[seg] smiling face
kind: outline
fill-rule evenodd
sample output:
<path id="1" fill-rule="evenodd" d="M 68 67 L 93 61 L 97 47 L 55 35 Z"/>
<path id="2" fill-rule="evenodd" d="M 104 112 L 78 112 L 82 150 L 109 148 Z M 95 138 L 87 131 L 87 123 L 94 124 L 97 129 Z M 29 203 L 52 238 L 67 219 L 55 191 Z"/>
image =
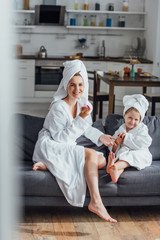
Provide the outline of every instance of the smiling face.
<path id="1" fill-rule="evenodd" d="M 127 132 L 132 129 L 136 127 L 139 123 L 141 121 L 141 117 L 139 111 L 133 108 L 130 109 L 129 108 L 126 112 L 124 116 L 126 128 Z"/>
<path id="2" fill-rule="evenodd" d="M 69 82 L 67 87 L 68 97 L 73 99 L 76 100 L 74 99 L 79 99 L 82 95 L 84 91 L 84 82 L 82 78 L 79 74 L 77 74 L 73 76 Z"/>

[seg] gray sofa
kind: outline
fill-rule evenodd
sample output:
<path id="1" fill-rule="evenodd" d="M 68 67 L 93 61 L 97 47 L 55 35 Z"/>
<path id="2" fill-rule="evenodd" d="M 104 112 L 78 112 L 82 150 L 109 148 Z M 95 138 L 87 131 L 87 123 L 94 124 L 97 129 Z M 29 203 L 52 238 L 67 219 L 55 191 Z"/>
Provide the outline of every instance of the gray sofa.
<path id="1" fill-rule="evenodd" d="M 127 168 L 123 173 L 117 183 L 112 182 L 109 175 L 106 174 L 105 168 L 100 170 L 99 171 L 99 182 L 100 192 L 105 206 L 135 206 L 156 205 L 160 205 L 160 146 L 159 148 L 160 140 L 160 116 L 146 116 L 144 119 L 144 123 L 148 126 L 150 134 L 153 140 L 150 149 L 153 156 L 153 162 L 151 166 L 139 171 L 131 167 Z M 20 176 L 22 184 L 22 190 L 21 195 L 23 198 L 23 202 L 25 206 L 69 206 L 58 185 L 54 176 L 48 171 L 33 171 L 32 168 L 33 163 L 32 158 L 35 143 L 37 139 L 39 130 L 43 127 L 44 118 L 43 118 L 21 114 L 16 114 L 16 125 L 18 122 L 18 127 L 19 131 L 16 131 L 15 137 L 16 153 L 19 160 L 18 172 Z M 123 123 L 123 119 L 122 115 L 112 114 L 107 116 L 104 127 L 100 121 L 96 121 L 93 126 L 108 134 L 113 135 L 114 131 Z M 77 140 L 77 144 L 96 149 L 96 150 L 103 151 L 106 156 L 108 155 L 108 150 L 104 145 L 99 148 L 93 144 L 90 140 L 82 136 Z M 90 199 L 88 188 L 85 202 L 85 206 L 87 206 Z"/>

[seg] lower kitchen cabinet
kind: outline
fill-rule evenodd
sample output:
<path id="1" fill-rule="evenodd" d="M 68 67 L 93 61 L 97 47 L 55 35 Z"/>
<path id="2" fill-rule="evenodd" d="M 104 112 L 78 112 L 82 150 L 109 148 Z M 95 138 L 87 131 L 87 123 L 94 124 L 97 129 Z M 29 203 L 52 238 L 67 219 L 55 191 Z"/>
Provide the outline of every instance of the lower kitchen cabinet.
<path id="1" fill-rule="evenodd" d="M 35 60 L 16 60 L 16 67 L 17 85 L 17 97 L 25 98 L 30 97 L 34 97 L 35 87 Z"/>
<path id="2" fill-rule="evenodd" d="M 37 91 L 35 85 L 35 68 L 37 64 L 34 59 L 18 59 L 20 60 L 16 60 L 17 78 L 18 93 L 17 96 L 18 97 L 20 102 L 50 102 L 54 94 L 54 91 Z M 130 68 L 130 65 L 126 63 L 115 62 L 103 61 L 89 61 L 85 60 L 83 61 L 85 65 L 87 70 L 94 71 L 106 71 L 110 70 L 115 71 L 123 71 L 123 70 L 125 66 L 129 66 Z M 132 87 L 116 87 L 115 90 L 116 101 L 116 105 L 122 105 L 122 99 L 124 95 L 129 94 L 142 93 L 142 88 Z M 137 71 L 137 68 L 142 68 L 144 72 L 148 72 L 152 74 L 152 70 L 153 66 L 152 64 L 139 64 L 135 65 L 135 71 Z M 63 61 L 59 62 L 56 60 L 47 60 L 47 64 L 51 65 L 52 66 L 62 65 Z M 101 81 L 101 91 L 105 91 L 108 92 L 109 88 L 107 84 L 106 83 Z M 93 81 L 89 79 L 89 92 L 93 92 Z M 148 90 L 151 91 L 151 89 Z"/>

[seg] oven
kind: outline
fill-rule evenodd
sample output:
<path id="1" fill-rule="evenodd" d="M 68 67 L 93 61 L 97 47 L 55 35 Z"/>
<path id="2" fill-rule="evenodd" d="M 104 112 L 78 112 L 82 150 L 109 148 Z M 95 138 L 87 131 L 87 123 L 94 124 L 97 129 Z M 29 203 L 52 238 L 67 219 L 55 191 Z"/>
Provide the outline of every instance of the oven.
<path id="1" fill-rule="evenodd" d="M 36 64 L 35 75 L 35 90 L 38 91 L 56 91 L 58 87 L 63 76 L 62 75 L 64 66 L 60 65 L 58 67 L 56 63 L 55 65 L 49 64 L 45 61 L 43 62 L 42 60 L 41 64 Z"/>

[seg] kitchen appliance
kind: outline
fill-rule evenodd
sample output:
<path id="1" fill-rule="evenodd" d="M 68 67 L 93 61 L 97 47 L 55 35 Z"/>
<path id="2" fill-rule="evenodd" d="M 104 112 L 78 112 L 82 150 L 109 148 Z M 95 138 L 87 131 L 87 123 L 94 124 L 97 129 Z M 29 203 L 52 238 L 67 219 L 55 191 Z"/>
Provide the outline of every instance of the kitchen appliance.
<path id="1" fill-rule="evenodd" d="M 35 8 L 35 24 L 38 25 L 64 25 L 65 7 L 66 6 L 50 5 L 36 5 Z"/>
<path id="2" fill-rule="evenodd" d="M 98 46 L 97 51 L 97 56 L 100 57 L 104 58 L 105 56 L 105 40 L 102 41 L 102 46 Z"/>
<path id="3" fill-rule="evenodd" d="M 63 76 L 62 75 L 63 69 L 65 68 L 61 65 L 59 66 L 49 65 L 46 60 L 45 62 L 44 60 L 42 61 L 36 61 L 35 78 L 35 90 L 38 91 L 56 91 L 58 87 Z"/>
<path id="4" fill-rule="evenodd" d="M 44 46 L 41 46 L 39 52 L 38 56 L 41 58 L 46 58 L 47 56 L 47 51 Z"/>

